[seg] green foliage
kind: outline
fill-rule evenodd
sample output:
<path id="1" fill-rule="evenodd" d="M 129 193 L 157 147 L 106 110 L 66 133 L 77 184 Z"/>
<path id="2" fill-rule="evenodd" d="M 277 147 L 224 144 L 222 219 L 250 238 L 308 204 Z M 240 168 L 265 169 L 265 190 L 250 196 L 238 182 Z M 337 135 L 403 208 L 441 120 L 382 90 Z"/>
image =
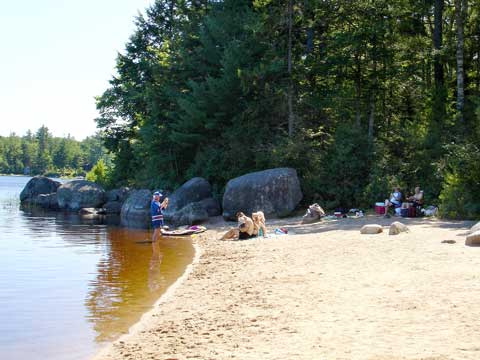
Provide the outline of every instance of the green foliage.
<path id="1" fill-rule="evenodd" d="M 136 22 L 136 29 L 127 43 L 125 52 L 118 56 L 115 75 L 106 91 L 96 99 L 100 116 L 97 120 L 105 146 L 114 155 L 108 176 L 111 184 L 150 187 L 174 188 L 195 175 L 209 179 L 219 196 L 228 179 L 248 172 L 280 166 L 295 167 L 300 177 L 305 202 L 317 201 L 327 208 L 370 206 L 375 202 L 384 200 L 396 184 L 409 193 L 418 184 L 424 189 L 428 203 L 435 203 L 440 193 L 446 201 L 459 191 L 468 192 L 471 186 L 443 145 L 453 142 L 478 145 L 480 130 L 480 64 L 477 60 L 479 51 L 480 5 L 469 5 L 465 29 L 465 86 L 466 104 L 463 124 L 459 124 L 455 108 L 456 91 L 455 56 L 456 40 L 453 7 L 446 7 L 443 16 L 443 42 L 441 50 L 434 50 L 432 18 L 435 2 L 389 1 L 383 0 L 344 2 L 313 0 L 294 3 L 291 34 L 287 22 L 288 0 L 225 0 L 221 1 L 157 1 Z M 290 88 L 293 95 L 294 134 L 288 137 L 288 115 L 287 96 Z M 65 152 L 58 150 L 52 161 L 59 163 L 67 162 Z M 287 72 L 287 50 L 291 39 L 292 73 Z M 444 70 L 441 83 L 434 70 L 435 66 Z M 464 200 L 474 205 L 474 197 Z"/>
<path id="2" fill-rule="evenodd" d="M 479 218 L 480 212 L 480 146 L 473 144 L 465 144 L 463 145 L 452 145 L 447 147 L 448 153 L 445 181 L 440 196 L 440 210 L 443 216 L 450 218 L 465 218 L 469 219 Z"/>
<path id="3" fill-rule="evenodd" d="M 86 175 L 86 180 L 88 180 L 99 184 L 107 188 L 109 187 L 109 170 L 106 165 L 102 158 L 100 159 Z"/>
<path id="4" fill-rule="evenodd" d="M 95 136 L 89 137 L 80 142 L 69 136 L 65 138 L 52 137 L 47 127 L 43 126 L 34 134 L 29 130 L 26 135 L 22 137 L 12 134 L 7 137 L 0 137 L 0 173 L 8 174 L 51 175 L 66 177 L 82 176 L 88 170 L 101 158 L 106 162 L 110 163 L 110 157 L 107 153 L 102 141 L 99 136 Z"/>
<path id="5" fill-rule="evenodd" d="M 334 135 L 333 140 L 326 150 L 326 154 L 323 160 L 323 165 L 322 170 L 319 174 L 321 187 L 318 191 L 324 204 L 328 208 L 358 206 L 362 204 L 363 196 L 363 192 L 368 182 L 368 176 L 371 165 L 372 149 L 365 133 L 355 126 L 345 126 L 338 127 Z"/>

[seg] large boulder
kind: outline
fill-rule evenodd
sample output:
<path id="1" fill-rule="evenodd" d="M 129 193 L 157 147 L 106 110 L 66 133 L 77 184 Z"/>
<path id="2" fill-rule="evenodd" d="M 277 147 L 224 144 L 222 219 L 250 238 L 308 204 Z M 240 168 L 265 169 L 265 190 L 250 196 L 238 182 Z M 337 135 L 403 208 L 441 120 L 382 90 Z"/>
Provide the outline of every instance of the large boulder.
<path id="1" fill-rule="evenodd" d="M 169 197 L 169 204 L 167 208 L 164 213 L 166 215 L 170 213 L 174 213 L 180 210 L 185 206 L 190 203 L 198 202 L 204 199 L 212 197 L 211 186 L 209 182 L 205 179 L 200 177 L 196 177 L 191 179 L 185 183 L 172 193 Z"/>
<path id="2" fill-rule="evenodd" d="M 466 238 L 465 245 L 472 246 L 480 246 L 480 230 L 469 234 Z"/>
<path id="3" fill-rule="evenodd" d="M 194 203 L 190 203 L 185 206 L 179 211 L 176 213 L 176 217 L 172 219 L 171 223 L 177 226 L 182 225 L 192 225 L 199 224 L 209 219 L 209 215 L 204 206 L 199 202 Z"/>
<path id="4" fill-rule="evenodd" d="M 150 207 L 152 199 L 152 192 L 147 189 L 142 189 L 140 190 L 132 190 L 126 201 L 124 202 L 122 206 L 120 215 L 121 219 L 121 224 L 126 226 L 142 228 L 145 228 L 149 226 L 151 222 Z"/>
<path id="5" fill-rule="evenodd" d="M 277 168 L 251 173 L 232 179 L 227 183 L 223 199 L 223 215 L 225 219 L 232 220 L 236 219 L 235 214 L 240 211 L 249 214 L 256 211 L 263 211 L 265 215 L 272 215 L 281 217 L 287 215 L 293 211 L 303 197 L 301 190 L 299 181 L 296 170 L 291 168 Z"/>
<path id="6" fill-rule="evenodd" d="M 128 197 L 130 190 L 130 188 L 126 187 L 120 187 L 122 188 L 114 189 L 110 190 L 106 192 L 106 201 L 109 202 L 117 201 L 123 203 Z"/>
<path id="7" fill-rule="evenodd" d="M 407 232 L 409 231 L 408 227 L 404 224 L 400 222 L 396 221 L 391 224 L 389 230 L 389 235 L 397 235 L 401 233 L 402 232 Z"/>
<path id="8" fill-rule="evenodd" d="M 30 202 L 39 195 L 55 193 L 61 184 L 58 182 L 43 176 L 37 176 L 30 179 L 20 194 L 20 202 Z"/>
<path id="9" fill-rule="evenodd" d="M 213 198 L 210 183 L 204 178 L 197 177 L 189 180 L 169 196 L 169 206 L 163 211 L 164 217 L 166 222 L 176 225 L 191 225 L 208 219 L 209 216 L 217 216 L 221 214 L 221 210 L 218 201 Z"/>
<path id="10" fill-rule="evenodd" d="M 378 234 L 383 232 L 383 229 L 381 225 L 375 224 L 367 224 L 362 227 L 360 231 L 361 234 Z"/>
<path id="11" fill-rule="evenodd" d="M 219 216 L 221 213 L 221 208 L 219 203 L 217 199 L 211 198 L 206 198 L 196 203 L 198 204 L 207 212 L 209 217 Z"/>
<path id="12" fill-rule="evenodd" d="M 57 194 L 55 193 L 51 193 L 49 194 L 40 194 L 34 197 L 31 201 L 32 204 L 39 206 L 45 209 L 53 210 L 57 210 L 59 209 L 58 205 Z"/>
<path id="13" fill-rule="evenodd" d="M 105 190 L 98 184 L 85 180 L 75 180 L 62 184 L 57 191 L 57 196 L 58 204 L 61 209 L 72 210 L 77 211 L 82 208 L 94 208 L 101 207 L 105 201 Z"/>
<path id="14" fill-rule="evenodd" d="M 106 214 L 120 214 L 122 209 L 123 203 L 119 201 L 109 201 L 103 205 L 103 207 L 105 210 Z"/>

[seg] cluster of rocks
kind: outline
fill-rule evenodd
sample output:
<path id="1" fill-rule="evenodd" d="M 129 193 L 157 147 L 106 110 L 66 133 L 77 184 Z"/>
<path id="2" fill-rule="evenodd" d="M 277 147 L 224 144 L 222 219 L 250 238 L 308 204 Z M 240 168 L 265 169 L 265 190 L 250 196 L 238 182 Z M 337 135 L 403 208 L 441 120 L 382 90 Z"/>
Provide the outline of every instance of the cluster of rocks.
<path id="1" fill-rule="evenodd" d="M 198 224 L 206 221 L 209 217 L 221 215 L 223 210 L 223 217 L 228 220 L 235 220 L 235 214 L 240 211 L 250 213 L 261 210 L 267 215 L 279 217 L 288 215 L 293 211 L 302 198 L 299 179 L 295 170 L 290 168 L 278 168 L 247 174 L 231 180 L 227 183 L 222 204 L 213 196 L 210 183 L 205 179 L 197 177 L 188 181 L 169 195 L 169 206 L 164 212 L 165 222 L 176 226 Z M 74 211 L 84 215 L 93 216 L 113 214 L 119 214 L 123 225 L 137 227 L 147 227 L 150 223 L 150 205 L 152 198 L 152 191 L 148 189 L 136 189 L 122 188 L 106 191 L 98 184 L 84 180 L 73 180 L 62 184 L 58 182 L 45 177 L 34 177 L 27 183 L 20 196 L 21 203 L 36 205 L 47 209 L 56 210 Z"/>
<path id="2" fill-rule="evenodd" d="M 94 212 L 103 213 L 120 213 L 121 206 L 129 192 L 128 188 L 123 188 L 109 191 L 105 191 L 100 185 L 86 180 L 75 180 L 63 183 L 41 176 L 36 176 L 30 180 L 20 194 L 20 199 L 23 204 L 37 205 L 46 209 L 55 210 L 77 211 L 90 214 Z"/>
<path id="3" fill-rule="evenodd" d="M 400 222 L 396 221 L 391 224 L 389 228 L 389 235 L 397 235 L 403 232 L 407 232 L 409 231 L 408 227 L 404 224 Z M 367 224 L 362 227 L 360 231 L 361 234 L 378 234 L 383 232 L 383 228 L 381 225 L 375 224 Z"/>

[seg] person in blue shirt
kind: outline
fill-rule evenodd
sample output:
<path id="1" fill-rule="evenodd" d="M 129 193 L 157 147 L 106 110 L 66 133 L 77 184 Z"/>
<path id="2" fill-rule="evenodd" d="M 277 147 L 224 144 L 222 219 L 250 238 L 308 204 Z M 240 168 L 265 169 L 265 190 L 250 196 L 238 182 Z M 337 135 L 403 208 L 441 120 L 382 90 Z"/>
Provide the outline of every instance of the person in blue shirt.
<path id="1" fill-rule="evenodd" d="M 162 195 L 160 192 L 157 191 L 153 193 L 153 198 L 151 204 L 151 211 L 152 225 L 154 232 L 152 237 L 152 241 L 155 242 L 161 234 L 161 229 L 164 225 L 162 209 L 163 211 L 168 205 L 169 200 L 167 196 L 162 202 L 160 202 Z"/>
<path id="2" fill-rule="evenodd" d="M 397 186 L 396 186 L 391 194 L 389 199 L 385 200 L 385 212 L 384 216 L 387 217 L 391 216 L 388 213 L 389 207 L 393 206 L 395 210 L 396 209 L 402 207 L 402 197 L 403 197 L 399 187 Z M 396 212 L 394 212 L 395 216 Z"/>

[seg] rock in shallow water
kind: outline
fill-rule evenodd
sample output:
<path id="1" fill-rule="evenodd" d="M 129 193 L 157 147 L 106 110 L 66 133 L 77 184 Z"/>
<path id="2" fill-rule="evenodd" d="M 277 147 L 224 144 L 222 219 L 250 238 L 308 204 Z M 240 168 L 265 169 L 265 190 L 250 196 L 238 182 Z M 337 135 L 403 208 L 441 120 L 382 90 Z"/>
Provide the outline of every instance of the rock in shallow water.
<path id="1" fill-rule="evenodd" d="M 45 195 L 57 192 L 57 190 L 61 184 L 58 182 L 43 176 L 36 176 L 29 180 L 20 194 L 20 202 L 31 202 L 39 195 Z"/>
<path id="2" fill-rule="evenodd" d="M 151 222 L 150 210 L 150 206 L 152 199 L 152 192 L 147 189 L 142 189 L 140 190 L 132 190 L 129 196 L 122 206 L 121 211 L 121 223 L 125 226 L 145 228 L 149 226 Z"/>

